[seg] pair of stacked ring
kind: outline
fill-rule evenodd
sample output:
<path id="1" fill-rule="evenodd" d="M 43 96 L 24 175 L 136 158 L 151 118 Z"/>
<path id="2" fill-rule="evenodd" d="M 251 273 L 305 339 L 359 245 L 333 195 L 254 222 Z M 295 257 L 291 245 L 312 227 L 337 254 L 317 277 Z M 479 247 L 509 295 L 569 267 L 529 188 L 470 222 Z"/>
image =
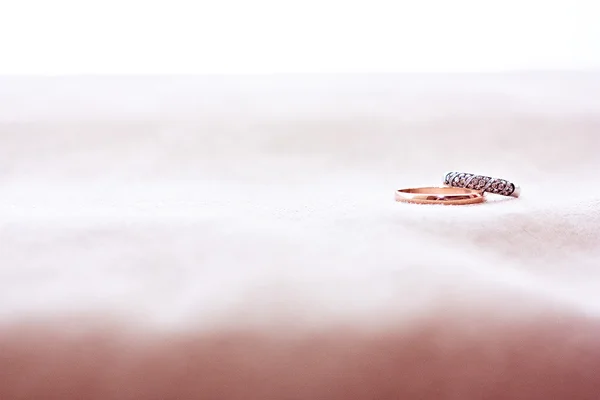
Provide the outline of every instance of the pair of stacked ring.
<path id="1" fill-rule="evenodd" d="M 411 203 L 426 204 L 437 204 L 460 205 L 480 203 L 484 201 L 484 193 L 491 193 L 506 196 L 519 197 L 520 193 L 520 188 L 512 182 L 502 179 L 469 173 L 457 172 L 449 172 L 444 177 L 443 183 L 448 186 L 436 187 L 427 187 L 403 189 L 397 190 L 395 194 L 396 201 Z"/>

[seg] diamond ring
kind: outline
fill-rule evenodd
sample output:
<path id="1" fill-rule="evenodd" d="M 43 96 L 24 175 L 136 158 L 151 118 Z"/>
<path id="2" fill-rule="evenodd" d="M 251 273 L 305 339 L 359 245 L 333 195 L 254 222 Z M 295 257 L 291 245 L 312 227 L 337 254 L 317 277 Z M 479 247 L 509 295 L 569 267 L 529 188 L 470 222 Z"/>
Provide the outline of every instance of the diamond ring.
<path id="1" fill-rule="evenodd" d="M 457 172 L 448 172 L 444 178 L 444 184 L 449 186 L 470 189 L 507 196 L 519 197 L 520 193 L 520 187 L 507 180 L 469 173 Z"/>

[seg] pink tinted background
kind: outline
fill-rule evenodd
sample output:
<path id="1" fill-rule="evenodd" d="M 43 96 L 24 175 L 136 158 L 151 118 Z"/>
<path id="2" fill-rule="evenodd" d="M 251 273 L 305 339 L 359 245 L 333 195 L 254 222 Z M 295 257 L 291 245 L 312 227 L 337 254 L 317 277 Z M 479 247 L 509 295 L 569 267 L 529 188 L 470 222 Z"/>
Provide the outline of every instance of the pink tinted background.
<path id="1" fill-rule="evenodd" d="M 591 72 L 454 75 L 301 75 L 220 77 L 2 78 L 0 84 L 0 399 L 135 399 L 146 398 L 275 399 L 428 398 L 434 399 L 597 398 L 600 343 L 598 339 L 600 235 L 599 140 L 600 74 Z M 430 207 L 394 203 L 394 188 L 439 184 L 448 170 L 483 173 L 513 180 L 523 187 L 521 199 L 490 198 L 486 204 L 466 207 Z"/>

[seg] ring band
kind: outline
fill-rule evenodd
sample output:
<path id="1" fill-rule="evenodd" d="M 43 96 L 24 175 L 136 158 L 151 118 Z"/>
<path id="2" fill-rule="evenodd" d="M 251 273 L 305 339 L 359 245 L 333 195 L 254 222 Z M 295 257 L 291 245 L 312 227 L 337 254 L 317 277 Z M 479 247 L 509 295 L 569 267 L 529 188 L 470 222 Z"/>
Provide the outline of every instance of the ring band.
<path id="1" fill-rule="evenodd" d="M 400 189 L 395 192 L 395 200 L 401 202 L 421 204 L 433 204 L 456 205 L 462 205 L 480 203 L 484 201 L 483 192 L 471 189 L 451 187 L 427 187 Z"/>
<path id="2" fill-rule="evenodd" d="M 515 184 L 504 179 L 500 179 L 487 176 L 458 172 L 448 172 L 444 178 L 444 184 L 454 187 L 461 188 L 472 189 L 506 196 L 519 197 L 520 193 L 520 188 Z"/>

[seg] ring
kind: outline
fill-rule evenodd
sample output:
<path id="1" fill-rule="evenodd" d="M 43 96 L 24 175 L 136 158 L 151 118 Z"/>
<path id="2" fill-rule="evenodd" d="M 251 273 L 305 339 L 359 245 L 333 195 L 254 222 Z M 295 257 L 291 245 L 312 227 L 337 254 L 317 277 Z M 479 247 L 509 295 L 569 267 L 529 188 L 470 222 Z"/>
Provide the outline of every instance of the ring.
<path id="1" fill-rule="evenodd" d="M 396 201 L 410 203 L 427 204 L 462 205 L 480 203 L 484 201 L 484 196 L 482 191 L 464 188 L 447 187 L 428 187 L 412 188 L 396 190 L 395 195 Z"/>
<path id="2" fill-rule="evenodd" d="M 472 189 L 506 196 L 519 197 L 520 193 L 520 187 L 509 181 L 502 179 L 468 173 L 454 172 L 448 172 L 444 178 L 444 184 L 454 187 L 461 188 Z"/>

